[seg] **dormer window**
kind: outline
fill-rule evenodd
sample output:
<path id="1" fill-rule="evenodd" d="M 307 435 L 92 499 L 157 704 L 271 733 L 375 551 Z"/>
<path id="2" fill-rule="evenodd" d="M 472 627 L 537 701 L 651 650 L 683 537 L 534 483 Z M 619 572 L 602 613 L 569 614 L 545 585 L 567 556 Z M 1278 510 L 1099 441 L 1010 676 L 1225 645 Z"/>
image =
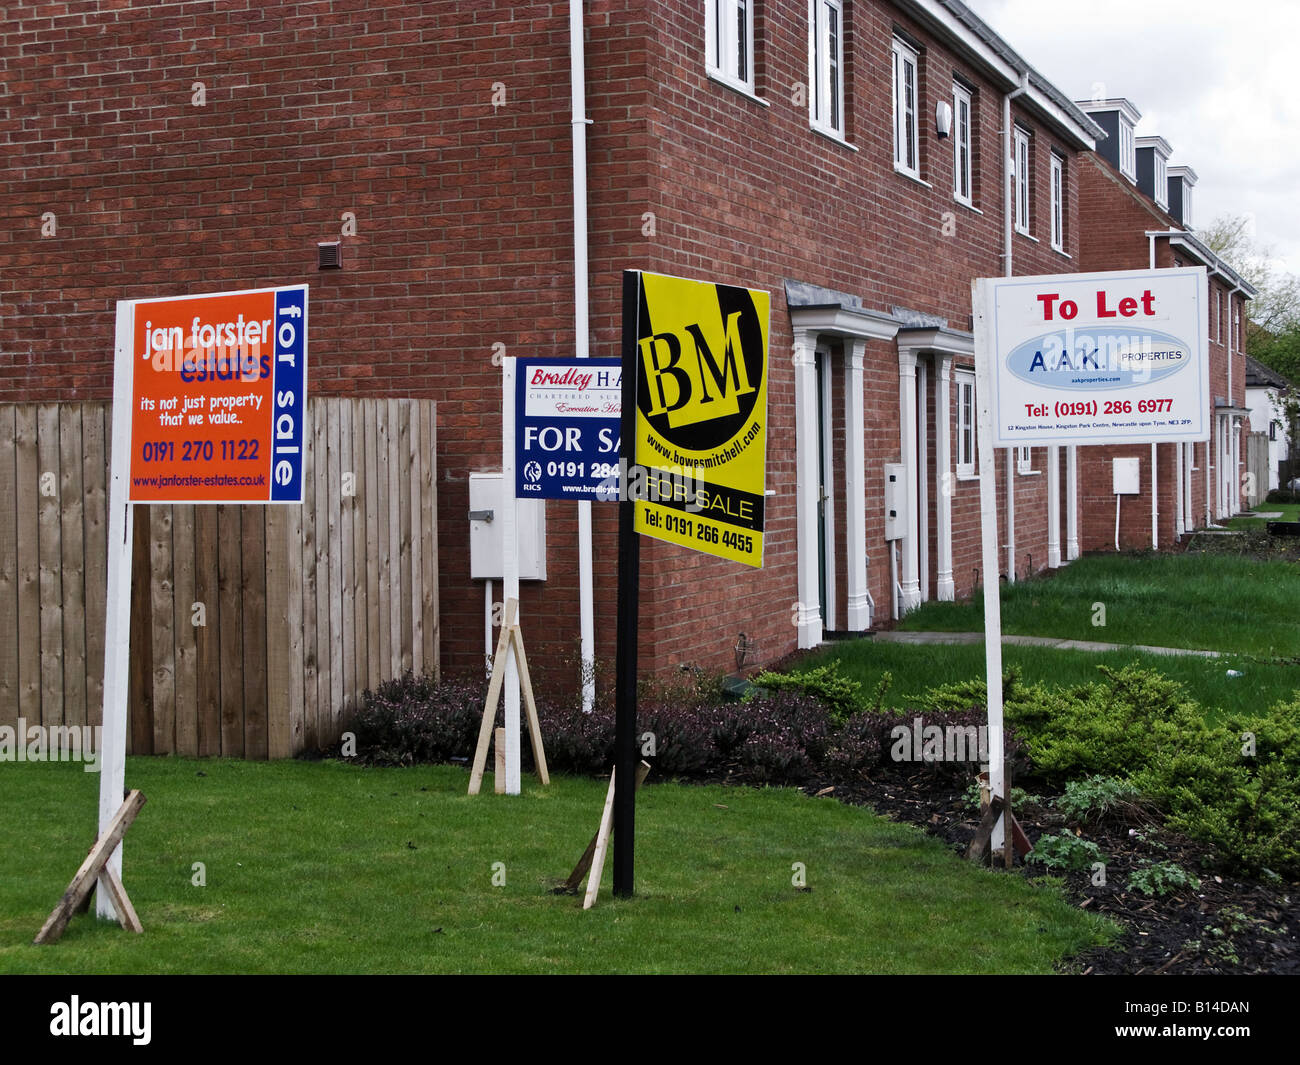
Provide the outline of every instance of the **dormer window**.
<path id="1" fill-rule="evenodd" d="M 1159 208 L 1170 210 L 1169 192 L 1168 160 L 1172 152 L 1172 146 L 1160 136 L 1148 136 L 1136 139 L 1137 173 L 1137 183 L 1140 191 L 1151 198 Z"/>
<path id="2" fill-rule="evenodd" d="M 1121 115 L 1119 128 L 1120 169 L 1122 174 L 1136 184 L 1136 153 L 1134 129 Z"/>
<path id="3" fill-rule="evenodd" d="M 1129 100 L 1122 98 L 1076 101 L 1077 105 L 1099 125 L 1107 136 L 1097 144 L 1097 153 L 1107 160 L 1120 171 L 1123 176 L 1133 184 L 1138 184 L 1138 166 L 1135 128 L 1142 115 Z"/>
<path id="4" fill-rule="evenodd" d="M 1198 179 L 1194 170 L 1189 166 L 1182 165 L 1168 168 L 1167 182 L 1169 203 L 1168 210 L 1177 219 L 1184 229 L 1191 229 L 1193 225 L 1193 187 Z"/>

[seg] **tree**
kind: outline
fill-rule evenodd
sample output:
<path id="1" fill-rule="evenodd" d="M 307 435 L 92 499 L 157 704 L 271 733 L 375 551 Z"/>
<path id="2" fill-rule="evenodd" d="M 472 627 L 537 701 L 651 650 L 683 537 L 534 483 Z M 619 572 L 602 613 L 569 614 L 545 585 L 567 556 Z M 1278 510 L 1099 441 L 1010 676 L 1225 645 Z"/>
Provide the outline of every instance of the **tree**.
<path id="1" fill-rule="evenodd" d="M 1272 247 L 1259 243 L 1254 232 L 1253 220 L 1249 216 L 1222 215 L 1198 234 L 1203 242 L 1257 290 L 1257 296 L 1249 302 L 1245 345 L 1247 353 L 1292 381 L 1300 381 L 1300 277 L 1277 269 Z"/>

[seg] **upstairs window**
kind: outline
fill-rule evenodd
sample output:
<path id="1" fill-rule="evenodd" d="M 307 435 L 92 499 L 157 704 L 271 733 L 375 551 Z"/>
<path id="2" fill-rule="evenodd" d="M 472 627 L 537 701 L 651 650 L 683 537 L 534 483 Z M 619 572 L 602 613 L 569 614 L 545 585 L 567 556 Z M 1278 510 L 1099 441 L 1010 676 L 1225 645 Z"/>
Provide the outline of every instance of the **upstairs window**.
<path id="1" fill-rule="evenodd" d="M 814 127 L 841 139 L 845 136 L 843 75 L 843 8 L 840 0 L 810 0 L 810 120 Z"/>
<path id="2" fill-rule="evenodd" d="M 1051 156 L 1051 247 L 1064 254 L 1064 203 L 1065 185 L 1064 176 L 1065 160 L 1054 152 Z"/>
<path id="3" fill-rule="evenodd" d="M 1154 197 L 1156 204 L 1162 208 L 1168 209 L 1168 185 L 1167 164 L 1165 159 L 1157 149 L 1153 154 L 1154 169 L 1153 173 L 1154 191 Z"/>
<path id="4" fill-rule="evenodd" d="M 972 112 L 972 94 L 960 83 L 954 83 L 953 90 L 954 179 L 954 197 L 964 204 L 973 206 Z"/>
<path id="5" fill-rule="evenodd" d="M 1017 126 L 1014 131 L 1015 230 L 1027 236 L 1030 232 L 1030 192 L 1029 133 Z"/>
<path id="6" fill-rule="evenodd" d="M 1032 448 L 1029 446 L 1020 446 L 1016 448 L 1018 473 L 1023 474 L 1028 474 L 1033 473 L 1032 458 Z"/>
<path id="7" fill-rule="evenodd" d="M 918 52 L 901 40 L 895 37 L 892 52 L 893 74 L 894 148 L 894 160 L 895 168 L 914 177 L 920 178 L 918 120 Z"/>
<path id="8" fill-rule="evenodd" d="M 753 0 L 706 0 L 706 42 L 707 70 L 710 75 L 752 94 L 754 90 L 753 57 Z"/>

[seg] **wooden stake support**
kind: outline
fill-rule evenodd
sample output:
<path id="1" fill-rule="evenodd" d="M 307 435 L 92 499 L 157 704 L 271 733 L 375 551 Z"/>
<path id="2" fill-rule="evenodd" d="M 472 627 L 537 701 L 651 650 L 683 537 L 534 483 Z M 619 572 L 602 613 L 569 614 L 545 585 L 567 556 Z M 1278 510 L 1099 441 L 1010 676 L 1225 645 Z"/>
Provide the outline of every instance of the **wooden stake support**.
<path id="1" fill-rule="evenodd" d="M 580 860 L 558 893 L 576 894 L 583 878 L 592 867 L 594 858 L 604 826 L 603 817 L 601 827 L 592 838 Z M 637 792 L 652 769 L 646 761 L 641 761 L 638 767 L 635 782 Z"/>
<path id="2" fill-rule="evenodd" d="M 548 785 L 549 779 L 538 716 L 531 683 L 521 631 L 516 619 L 518 601 L 512 598 L 506 601 L 505 617 L 493 662 L 493 668 L 472 769 L 468 792 L 470 796 L 479 794 L 503 684 L 507 650 L 513 648 L 525 703 L 532 751 L 541 784 Z M 504 771 L 497 773 L 499 781 L 504 779 Z"/>
<path id="3" fill-rule="evenodd" d="M 109 825 L 107 832 L 98 839 L 59 902 L 33 941 L 35 945 L 57 942 L 71 917 L 88 898 L 97 881 L 106 893 L 123 928 L 138 933 L 142 932 L 142 927 L 118 875 L 107 862 L 146 801 L 142 791 L 131 790 Z"/>
<path id="4" fill-rule="evenodd" d="M 1002 796 L 993 796 L 986 803 L 982 820 L 966 856 L 970 860 L 982 860 L 987 857 L 991 859 L 989 844 L 992 831 L 999 817 L 1005 812 L 1009 829 L 1005 834 L 1006 843 L 1002 853 L 1005 867 L 1010 869 L 1013 864 L 1013 852 L 1023 858 L 1034 850 L 1026 834 Z M 981 773 L 979 779 L 982 800 L 988 798 L 987 774 Z"/>
<path id="5" fill-rule="evenodd" d="M 616 769 L 612 771 L 600 823 L 595 843 L 588 882 L 582 906 L 584 910 L 590 909 L 596 901 L 612 826 L 616 773 Z"/>
<path id="6" fill-rule="evenodd" d="M 503 727 L 495 729 L 494 748 L 494 789 L 496 794 L 506 794 L 506 770 L 505 739 L 506 731 Z"/>

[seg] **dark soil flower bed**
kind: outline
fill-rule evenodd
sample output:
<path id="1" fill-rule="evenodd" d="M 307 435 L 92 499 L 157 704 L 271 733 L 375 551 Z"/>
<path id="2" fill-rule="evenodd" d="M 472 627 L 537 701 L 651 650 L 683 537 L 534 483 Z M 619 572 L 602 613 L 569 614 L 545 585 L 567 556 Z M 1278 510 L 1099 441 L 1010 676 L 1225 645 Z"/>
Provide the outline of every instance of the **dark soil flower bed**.
<path id="1" fill-rule="evenodd" d="M 1081 907 L 1114 919 L 1125 931 L 1110 948 L 1093 948 L 1066 962 L 1065 971 L 1087 974 L 1300 974 L 1300 884 L 1268 884 L 1213 872 L 1210 849 L 1164 830 L 1155 823 L 1108 819 L 1088 827 L 1085 833 L 1105 854 L 1106 885 L 1094 886 L 1091 872 L 1046 871 L 1040 863 L 1016 861 L 1014 874 L 1037 878 L 1048 872 L 1062 879 L 1065 896 Z M 979 817 L 965 796 L 964 786 L 926 771 L 911 771 L 886 767 L 868 783 L 851 785 L 814 782 L 803 787 L 809 795 L 823 794 L 923 828 L 964 855 L 978 827 Z M 1146 861 L 1171 861 L 1200 877 L 1200 887 L 1153 897 L 1128 889 L 1129 876 Z M 1031 842 L 1063 830 L 1064 818 L 1033 805 L 1014 812 Z"/>

